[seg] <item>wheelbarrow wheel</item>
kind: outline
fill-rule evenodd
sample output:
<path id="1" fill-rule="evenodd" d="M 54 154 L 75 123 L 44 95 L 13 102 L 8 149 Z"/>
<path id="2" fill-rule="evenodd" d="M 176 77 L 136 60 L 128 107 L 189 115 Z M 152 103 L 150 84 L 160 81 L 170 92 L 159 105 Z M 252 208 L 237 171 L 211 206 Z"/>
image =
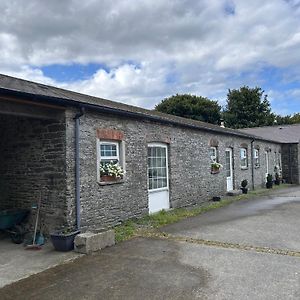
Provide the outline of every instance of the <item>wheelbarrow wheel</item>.
<path id="1" fill-rule="evenodd" d="M 19 244 L 23 243 L 25 234 L 24 228 L 22 226 L 18 225 L 16 225 L 11 232 L 11 238 L 12 242 L 16 243 L 14 244 Z"/>

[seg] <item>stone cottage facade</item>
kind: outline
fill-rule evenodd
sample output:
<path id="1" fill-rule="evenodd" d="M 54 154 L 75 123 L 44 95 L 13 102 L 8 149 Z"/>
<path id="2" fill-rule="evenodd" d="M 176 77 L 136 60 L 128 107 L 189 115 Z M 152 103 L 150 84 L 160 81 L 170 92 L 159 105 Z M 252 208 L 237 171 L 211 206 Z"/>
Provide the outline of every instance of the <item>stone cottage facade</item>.
<path id="1" fill-rule="evenodd" d="M 12 207 L 30 208 L 33 202 L 42 194 L 42 216 L 44 231 L 47 232 L 65 225 L 71 226 L 80 225 L 81 230 L 105 228 L 115 225 L 126 219 L 142 216 L 159 210 L 195 205 L 208 200 L 215 196 L 221 196 L 230 190 L 239 189 L 242 180 L 247 179 L 249 188 L 265 186 L 266 174 L 274 174 L 274 168 L 284 169 L 290 166 L 283 166 L 284 148 L 281 143 L 247 133 L 192 120 L 180 118 L 56 88 L 1 75 L 0 80 L 0 131 L 1 135 L 0 150 L 0 209 Z M 100 164 L 109 160 L 116 162 L 126 171 L 122 179 L 111 181 L 104 181 L 100 171 Z M 212 159 L 224 166 L 219 170 L 212 169 Z"/>

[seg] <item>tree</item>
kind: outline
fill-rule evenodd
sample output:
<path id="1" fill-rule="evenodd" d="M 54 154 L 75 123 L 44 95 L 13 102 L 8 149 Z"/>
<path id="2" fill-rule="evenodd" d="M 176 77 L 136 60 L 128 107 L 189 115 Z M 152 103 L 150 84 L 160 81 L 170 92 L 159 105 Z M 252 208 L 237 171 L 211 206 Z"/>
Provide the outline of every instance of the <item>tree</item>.
<path id="1" fill-rule="evenodd" d="M 300 123 L 300 113 L 296 113 L 293 115 L 285 115 L 287 116 L 276 115 L 276 121 L 275 121 L 277 125 L 286 125 Z"/>
<path id="2" fill-rule="evenodd" d="M 278 115 L 276 115 L 275 120 L 275 124 L 277 125 L 292 124 L 291 116 L 289 115 L 284 116 Z"/>
<path id="3" fill-rule="evenodd" d="M 218 124 L 221 118 L 221 107 L 217 102 L 204 97 L 194 95 L 186 94 L 181 95 L 177 94 L 163 100 L 157 105 L 156 104 L 155 110 L 161 112 L 178 116 L 193 119 L 210 123 L 214 124 Z"/>
<path id="4" fill-rule="evenodd" d="M 291 118 L 292 125 L 293 124 L 300 123 L 300 113 L 295 113 Z"/>
<path id="5" fill-rule="evenodd" d="M 227 97 L 227 104 L 223 112 L 223 116 L 225 123 L 227 127 L 236 128 L 242 128 L 264 126 L 273 125 L 275 119 L 275 115 L 271 111 L 270 104 L 267 98 L 267 95 L 264 95 L 264 91 L 260 87 L 250 88 L 248 86 L 244 86 L 239 89 L 229 90 Z"/>

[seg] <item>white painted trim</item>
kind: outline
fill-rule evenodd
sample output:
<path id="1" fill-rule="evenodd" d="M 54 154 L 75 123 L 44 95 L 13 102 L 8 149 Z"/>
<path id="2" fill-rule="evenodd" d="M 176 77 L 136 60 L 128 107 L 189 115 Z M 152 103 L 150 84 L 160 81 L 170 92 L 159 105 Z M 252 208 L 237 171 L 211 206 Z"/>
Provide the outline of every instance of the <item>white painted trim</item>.
<path id="1" fill-rule="evenodd" d="M 266 172 L 265 175 L 267 181 L 267 177 L 269 173 L 269 152 L 267 151 L 265 151 L 265 170 Z"/>
<path id="2" fill-rule="evenodd" d="M 227 181 L 228 183 L 228 178 L 232 178 L 231 179 L 231 185 L 233 190 L 234 188 L 234 182 L 233 165 L 233 152 L 232 148 L 226 148 L 225 151 L 225 161 L 226 159 L 226 152 L 228 151 L 230 154 L 230 172 L 231 176 L 229 177 L 227 177 L 227 173 L 226 176 L 226 190 L 229 191 Z M 226 164 L 226 161 L 225 162 Z"/>
<path id="3" fill-rule="evenodd" d="M 148 143 L 147 150 L 147 158 L 148 160 L 148 148 L 151 147 L 158 147 L 165 148 L 166 150 L 166 172 L 167 186 L 162 188 L 152 189 L 150 191 L 149 187 L 148 162 L 147 160 L 147 177 L 148 192 L 152 193 L 153 192 L 160 191 L 169 190 L 169 168 L 168 161 L 169 157 L 168 150 L 168 144 L 161 143 L 155 142 L 151 143 Z"/>
<path id="4" fill-rule="evenodd" d="M 216 155 L 212 156 L 210 155 L 210 160 L 213 161 L 218 162 L 218 151 L 216 146 L 211 146 L 209 150 L 212 150 L 213 149 L 215 153 L 215 154 Z M 213 157 L 215 158 L 213 159 L 212 157 Z"/>
<path id="5" fill-rule="evenodd" d="M 118 141 L 113 141 L 107 140 L 105 139 L 101 140 L 98 138 L 96 138 L 96 153 L 97 157 L 96 159 L 97 163 L 96 168 L 97 168 L 96 172 L 97 176 L 97 182 L 99 183 L 101 182 L 100 177 L 100 170 L 101 154 L 100 145 L 103 144 L 113 144 L 117 145 L 117 152 L 119 164 L 122 168 L 124 171 L 124 175 L 123 179 L 126 175 L 125 158 L 125 141 L 122 140 Z M 105 159 L 110 159 L 109 157 L 105 157 Z M 116 159 L 117 158 L 113 157 L 112 160 Z"/>
<path id="6" fill-rule="evenodd" d="M 119 162 L 120 161 L 119 148 L 119 142 L 115 142 L 107 140 L 103 140 L 102 142 L 101 139 L 99 144 L 101 149 L 101 145 L 114 145 L 116 146 L 116 150 L 117 154 L 116 156 L 105 156 L 104 159 L 111 160 L 116 160 L 116 158 Z M 100 152 L 100 162 L 101 160 L 101 150 Z"/>

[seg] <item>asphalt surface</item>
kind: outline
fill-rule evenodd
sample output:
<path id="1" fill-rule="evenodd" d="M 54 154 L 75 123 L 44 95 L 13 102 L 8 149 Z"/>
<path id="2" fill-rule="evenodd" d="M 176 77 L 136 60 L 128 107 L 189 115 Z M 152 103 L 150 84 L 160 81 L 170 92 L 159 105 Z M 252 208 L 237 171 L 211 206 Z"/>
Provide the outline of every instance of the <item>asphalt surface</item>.
<path id="1" fill-rule="evenodd" d="M 106 249 L 95 255 L 82 257 L 72 262 L 48 270 L 0 289 L 0 299 L 198 299 L 300 299 L 300 253 L 299 224 L 300 208 L 300 187 L 282 190 L 270 196 L 235 203 L 223 208 L 212 211 L 197 217 L 187 219 L 161 229 L 172 238 L 137 238 Z"/>

